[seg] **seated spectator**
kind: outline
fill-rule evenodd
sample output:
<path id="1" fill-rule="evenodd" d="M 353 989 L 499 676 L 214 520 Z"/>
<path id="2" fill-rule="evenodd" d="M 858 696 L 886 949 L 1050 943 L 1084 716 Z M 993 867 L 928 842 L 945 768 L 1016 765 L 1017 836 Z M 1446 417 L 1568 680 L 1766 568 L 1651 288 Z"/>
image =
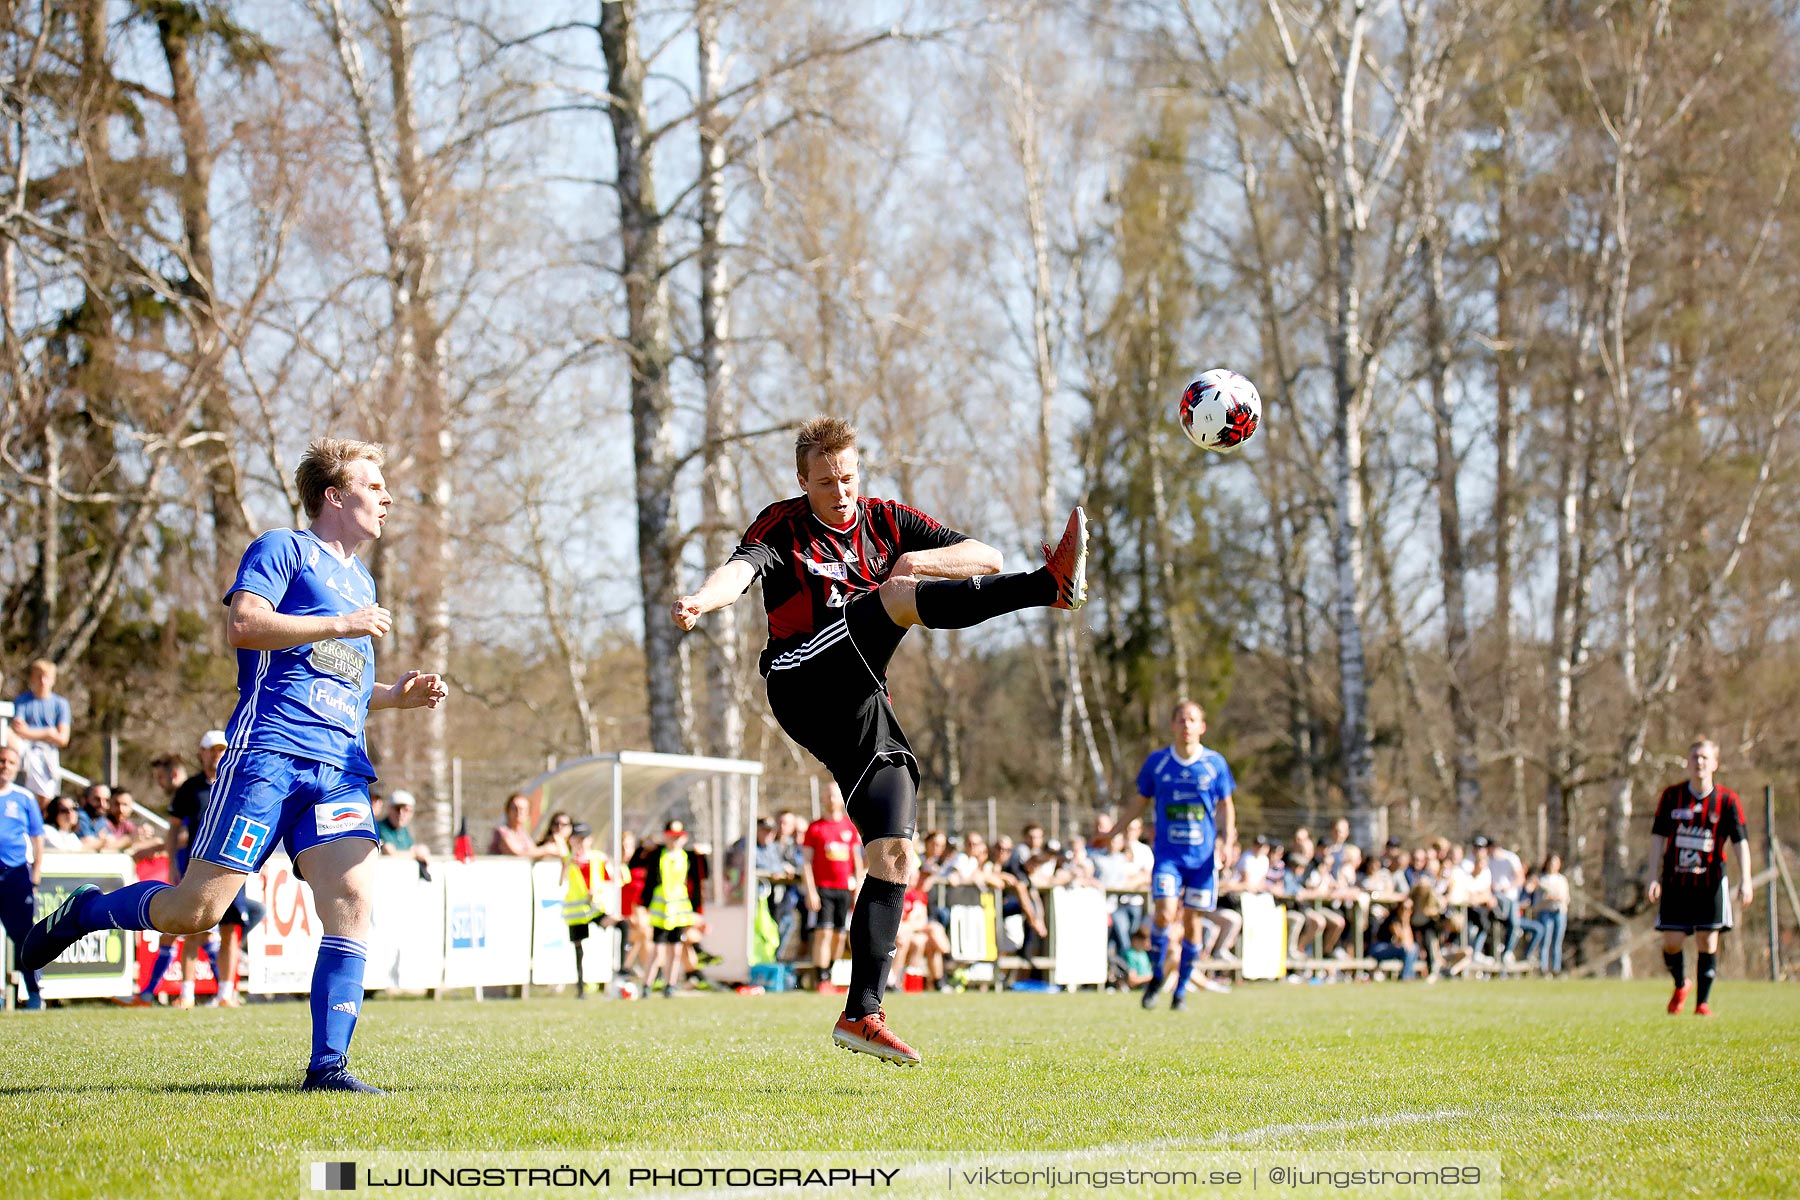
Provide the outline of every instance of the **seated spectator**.
<path id="1" fill-rule="evenodd" d="M 1434 878 L 1422 872 L 1417 882 L 1409 889 L 1408 894 L 1411 927 L 1426 961 L 1427 974 L 1436 976 L 1439 966 L 1438 946 L 1445 911 L 1442 897 L 1436 888 Z"/>
<path id="2" fill-rule="evenodd" d="M 1526 961 L 1536 963 L 1541 960 L 1545 930 L 1545 922 L 1535 916 L 1533 911 L 1539 886 L 1540 872 L 1534 867 L 1528 867 L 1516 898 L 1517 907 L 1513 919 L 1513 942 L 1524 939 Z M 1503 958 L 1503 975 L 1505 970 Z"/>
<path id="3" fill-rule="evenodd" d="M 1109 944 L 1112 955 L 1123 956 L 1131 945 L 1133 936 L 1144 923 L 1146 899 L 1150 883 L 1149 873 L 1138 867 L 1129 851 L 1125 831 L 1117 830 L 1111 834 L 1104 853 L 1095 855 L 1093 863 L 1097 884 L 1107 892 L 1110 924 Z"/>
<path id="4" fill-rule="evenodd" d="M 52 801 L 47 811 L 43 837 L 43 843 L 46 851 L 70 853 L 87 850 L 77 833 L 79 809 L 75 801 L 68 798 L 59 798 Z"/>
<path id="5" fill-rule="evenodd" d="M 1418 940 L 1413 922 L 1413 899 L 1409 894 L 1400 898 L 1377 929 L 1367 955 L 1378 962 L 1397 961 L 1402 963 L 1401 980 L 1412 980 L 1415 976 L 1419 952 Z"/>
<path id="6" fill-rule="evenodd" d="M 954 855 L 950 848 L 948 836 L 942 830 L 933 830 L 923 836 L 919 851 L 920 888 L 928 889 L 944 881 L 948 875 Z"/>
<path id="7" fill-rule="evenodd" d="M 1111 813 L 1099 812 L 1094 818 L 1092 835 L 1087 839 L 1089 845 L 1093 848 L 1096 855 L 1104 848 L 1110 845 L 1112 836 L 1115 830 L 1115 818 Z"/>
<path id="8" fill-rule="evenodd" d="M 1084 839 L 1078 836 L 1072 838 L 1062 851 L 1062 865 L 1058 874 L 1062 881 L 1055 886 L 1080 887 L 1099 887 L 1095 868 Z"/>
<path id="9" fill-rule="evenodd" d="M 904 894 L 902 919 L 897 939 L 890 984 L 894 989 L 902 989 L 909 967 L 918 966 L 930 987 L 943 992 L 949 987 L 945 972 L 945 960 L 950 948 L 949 936 L 944 926 L 931 918 L 928 900 L 923 890 L 918 887 L 920 880 L 915 868 L 910 886 Z"/>
<path id="10" fill-rule="evenodd" d="M 1005 852 L 1004 856 L 999 858 L 1003 870 L 1023 879 L 1029 873 L 1027 864 L 1030 860 L 1044 852 L 1046 845 L 1045 831 L 1041 824 L 1033 822 L 1025 826 L 1022 832 L 1022 841 Z"/>
<path id="11" fill-rule="evenodd" d="M 1494 917 L 1495 899 L 1492 892 L 1492 877 L 1489 862 L 1489 847 L 1485 838 L 1478 838 L 1474 841 L 1472 858 L 1461 860 L 1458 856 L 1459 847 L 1453 847 L 1451 856 L 1454 864 L 1450 872 L 1446 903 L 1453 908 L 1460 906 L 1465 910 L 1466 944 L 1471 954 L 1481 954 L 1487 942 Z"/>
<path id="12" fill-rule="evenodd" d="M 962 850 L 951 859 L 946 882 L 956 886 L 969 886 L 991 888 L 998 887 L 997 872 L 990 867 L 986 842 L 981 833 L 972 830 L 965 832 Z"/>
<path id="13" fill-rule="evenodd" d="M 146 822 L 137 821 L 135 810 L 135 801 L 131 791 L 120 789 L 113 793 L 109 818 L 113 831 L 110 843 L 105 847 L 108 851 L 129 854 L 136 860 L 152 857 L 163 849 L 164 838 Z"/>
<path id="14" fill-rule="evenodd" d="M 515 793 L 508 797 L 504 805 L 504 821 L 493 828 L 488 849 L 490 855 L 509 856 L 537 859 L 561 858 L 561 853 L 555 846 L 543 847 L 532 841 L 530 829 L 530 801 L 523 793 Z"/>
<path id="15" fill-rule="evenodd" d="M 96 851 L 103 849 L 112 836 L 113 831 L 107 810 L 111 800 L 111 789 L 105 784 L 96 782 L 91 784 L 85 789 L 78 814 L 77 834 L 85 849 Z"/>
<path id="16" fill-rule="evenodd" d="M 386 815 L 376 823 L 381 855 L 410 857 L 418 863 L 420 878 L 429 881 L 431 877 L 429 871 L 430 856 L 427 846 L 417 842 L 409 826 L 416 807 L 415 799 L 409 791 L 397 790 L 389 797 Z"/>

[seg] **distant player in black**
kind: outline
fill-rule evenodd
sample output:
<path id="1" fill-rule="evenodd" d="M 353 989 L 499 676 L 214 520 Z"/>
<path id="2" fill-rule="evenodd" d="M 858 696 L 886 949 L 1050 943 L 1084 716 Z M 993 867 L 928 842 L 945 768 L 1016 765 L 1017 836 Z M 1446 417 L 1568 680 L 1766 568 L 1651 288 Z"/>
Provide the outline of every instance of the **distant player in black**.
<path id="1" fill-rule="evenodd" d="M 837 1044 L 895 1062 L 918 1063 L 919 1055 L 887 1029 L 881 1003 L 900 924 L 916 809 L 917 763 L 887 697 L 886 668 L 908 627 L 963 628 L 1030 606 L 1077 609 L 1085 602 L 1086 521 L 1080 508 L 1075 509 L 1054 552 L 1045 544 L 1046 566 L 1033 572 L 1001 575 L 1002 553 L 897 502 L 862 496 L 854 429 L 838 418 L 822 417 L 803 424 L 796 439 L 796 468 L 803 495 L 770 505 L 754 521 L 729 561 L 714 571 L 697 593 L 675 600 L 672 617 L 682 630 L 692 630 L 702 614 L 733 604 L 757 579 L 763 584 L 770 639 L 759 661 L 772 712 L 786 733 L 820 760 L 838 782 L 865 848 L 868 873 L 856 902 L 850 929 L 852 972 L 845 1012 L 832 1033 Z"/>
<path id="2" fill-rule="evenodd" d="M 1747 829 L 1738 795 L 1713 783 L 1718 763 L 1718 746 L 1709 738 L 1699 738 L 1688 749 L 1688 781 L 1665 789 L 1659 800 L 1653 824 L 1646 894 L 1651 903 L 1659 902 L 1657 928 L 1664 932 L 1663 953 L 1676 987 L 1666 1010 L 1672 1015 L 1681 1012 L 1690 990 L 1684 963 L 1684 942 L 1692 934 L 1698 943 L 1696 1015 L 1711 1016 L 1709 998 L 1716 971 L 1719 932 L 1733 925 L 1726 865 L 1726 844 L 1735 844 L 1741 872 L 1740 903 L 1749 906 L 1754 892 Z"/>

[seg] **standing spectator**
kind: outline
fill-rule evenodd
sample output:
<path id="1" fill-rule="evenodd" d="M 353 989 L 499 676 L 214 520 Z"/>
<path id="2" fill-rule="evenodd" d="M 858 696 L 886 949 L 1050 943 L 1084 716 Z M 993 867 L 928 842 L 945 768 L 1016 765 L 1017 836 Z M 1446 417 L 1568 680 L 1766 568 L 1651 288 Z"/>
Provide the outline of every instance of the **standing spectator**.
<path id="1" fill-rule="evenodd" d="M 784 809 L 776 813 L 777 846 L 782 859 L 786 881 L 776 886 L 773 906 L 778 928 L 778 945 L 785 948 L 799 920 L 799 914 L 804 902 L 801 880 L 803 869 L 803 854 L 800 842 L 805 826 L 796 812 Z"/>
<path id="2" fill-rule="evenodd" d="M 430 856 L 427 847 L 417 842 L 410 829 L 410 823 L 416 808 L 416 798 L 408 791 L 396 790 L 388 800 L 387 811 L 376 824 L 380 854 L 410 857 L 418 863 L 420 879 L 427 881 L 431 879 L 429 870 Z"/>
<path id="3" fill-rule="evenodd" d="M 628 974 L 647 974 L 651 955 L 651 932 L 648 909 L 641 898 L 655 849 L 650 842 L 640 846 L 638 836 L 630 829 L 622 831 L 620 839 L 621 857 L 625 865 L 624 879 L 621 886 L 621 904 L 620 915 L 626 922 L 626 945 L 621 970 Z"/>
<path id="4" fill-rule="evenodd" d="M 10 726 L 12 735 L 23 742 L 22 783 L 45 805 L 61 794 L 60 751 L 69 745 L 71 734 L 71 711 L 67 700 L 53 691 L 57 676 L 56 665 L 41 658 L 30 665 L 27 676 L 28 690 L 17 697 Z"/>
<path id="5" fill-rule="evenodd" d="M 1504 967 L 1511 959 L 1521 931 L 1521 919 L 1520 896 L 1526 870 L 1519 855 L 1510 849 L 1495 843 L 1489 843 L 1489 867 L 1491 878 L 1491 891 L 1494 901 L 1493 916 L 1495 928 L 1492 941 L 1498 946 L 1493 955 Z"/>
<path id="6" fill-rule="evenodd" d="M 107 811 L 111 800 L 111 789 L 105 784 L 96 782 L 89 785 L 84 792 L 78 816 L 77 834 L 86 849 L 100 851 L 111 837 L 113 832 Z"/>
<path id="7" fill-rule="evenodd" d="M 831 992 L 830 974 L 833 963 L 847 952 L 853 895 L 863 874 L 862 843 L 854 824 L 847 817 L 843 795 L 834 781 L 827 790 L 825 816 L 808 826 L 802 842 L 803 856 L 802 878 L 808 910 L 814 915 L 812 940 L 813 962 L 818 972 L 817 991 Z"/>
<path id="8" fill-rule="evenodd" d="M 227 737 L 223 730 L 214 729 L 202 734 L 199 745 L 201 773 L 183 777 L 170 803 L 170 824 L 167 836 L 170 884 L 177 885 L 188 869 L 192 847 L 211 800 L 213 783 L 217 780 L 220 764 L 227 750 Z M 182 984 L 176 1007 L 190 1010 L 194 1004 L 198 953 L 204 949 L 216 980 L 219 976 L 216 945 L 209 934 L 196 933 L 180 938 Z M 234 909 L 246 902 L 245 890 L 241 887 L 233 904 Z M 161 973 L 152 970 L 151 988 L 161 981 Z M 164 949 L 160 947 L 157 964 L 166 969 Z M 169 954 L 173 953 L 173 940 L 165 938 Z"/>
<path id="9" fill-rule="evenodd" d="M 520 857 L 532 859 L 561 857 L 561 850 L 555 846 L 540 846 L 533 841 L 531 834 L 530 801 L 523 793 L 514 793 L 508 797 L 503 807 L 504 821 L 494 827 L 487 852 L 491 855 Z"/>
<path id="10" fill-rule="evenodd" d="M 574 822 L 572 817 L 566 811 L 553 812 L 546 824 L 545 832 L 538 840 L 537 844 L 540 854 L 547 847 L 554 849 L 558 858 L 567 860 Z"/>
<path id="11" fill-rule="evenodd" d="M 643 892 L 644 904 L 648 908 L 654 949 L 645 984 L 646 993 L 653 989 L 660 971 L 663 979 L 663 997 L 671 998 L 682 980 L 685 963 L 681 952 L 687 929 L 697 921 L 689 890 L 689 877 L 693 864 L 687 850 L 688 836 L 682 821 L 672 820 L 666 824 L 661 847 L 645 846 L 651 857 Z"/>
<path id="12" fill-rule="evenodd" d="M 23 760 L 20 751 L 11 744 L 0 743 L 0 922 L 15 953 L 35 920 L 35 891 L 40 878 L 44 849 L 44 825 L 37 799 L 31 792 L 15 783 Z M 35 1011 L 43 1007 L 38 972 L 22 972 L 28 997 L 24 1008 Z"/>
<path id="13" fill-rule="evenodd" d="M 78 853 L 88 849 L 82 843 L 77 832 L 79 808 L 71 798 L 57 798 L 50 803 L 42 839 L 47 850 L 64 853 Z"/>
<path id="14" fill-rule="evenodd" d="M 1537 886 L 1535 914 L 1543 925 L 1544 933 L 1540 943 L 1540 971 L 1547 975 L 1560 975 L 1562 971 L 1562 950 L 1567 927 L 1567 914 L 1570 901 L 1570 887 L 1562 871 L 1562 861 L 1559 855 L 1549 854 L 1544 861 Z"/>
<path id="15" fill-rule="evenodd" d="M 765 905 L 776 929 L 774 958 L 778 960 L 787 930 L 782 927 L 782 903 L 799 878 L 788 858 L 779 837 L 780 822 L 770 818 L 759 818 L 755 832 L 755 845 L 752 864 L 755 875 L 758 900 Z"/>
<path id="16" fill-rule="evenodd" d="M 1334 820 L 1331 825 L 1327 844 L 1321 848 L 1325 869 L 1330 874 L 1337 876 L 1341 871 L 1346 853 L 1350 849 L 1349 836 L 1349 824 L 1347 819 L 1341 817 Z"/>
<path id="17" fill-rule="evenodd" d="M 1041 824 L 1033 822 L 1025 826 L 1022 831 L 1023 841 L 1012 847 L 1001 862 L 1002 870 L 1024 880 L 1029 874 L 1028 863 L 1043 851 L 1046 843 L 1045 831 Z"/>
<path id="18" fill-rule="evenodd" d="M 593 924 L 609 928 L 618 921 L 605 912 L 605 884 L 617 882 L 604 855 L 592 849 L 592 831 L 589 823 L 571 823 L 569 835 L 570 854 L 563 860 L 560 881 L 566 886 L 562 910 L 575 958 L 577 999 L 585 999 L 585 942 Z"/>

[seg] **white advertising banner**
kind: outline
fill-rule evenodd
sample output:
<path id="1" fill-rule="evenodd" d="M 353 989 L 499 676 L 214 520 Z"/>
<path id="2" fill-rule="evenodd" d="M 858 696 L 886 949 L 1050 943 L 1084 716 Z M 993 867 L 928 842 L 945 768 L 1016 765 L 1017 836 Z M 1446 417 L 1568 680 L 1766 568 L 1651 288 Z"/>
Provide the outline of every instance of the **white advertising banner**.
<path id="1" fill-rule="evenodd" d="M 388 857 L 376 861 L 369 954 L 364 976 L 365 988 L 422 991 L 439 987 L 444 977 L 445 866 L 433 865 L 430 880 L 420 878 L 419 865 L 414 859 Z"/>
<path id="2" fill-rule="evenodd" d="M 323 934 L 322 924 L 314 905 L 311 889 L 294 874 L 293 865 L 286 855 L 278 852 L 271 857 L 260 872 L 246 879 L 248 897 L 266 906 L 264 921 L 246 933 L 248 965 L 247 990 L 256 994 L 310 992 L 313 970 Z"/>
<path id="3" fill-rule="evenodd" d="M 1097 888 L 1057 888 L 1051 892 L 1050 953 L 1054 960 L 1050 982 L 1063 986 L 1104 985 L 1108 977 L 1107 942 L 1109 923 L 1105 892 Z"/>
<path id="4" fill-rule="evenodd" d="M 1241 950 L 1241 977 L 1247 980 L 1257 979 L 1268 980 L 1281 978 L 1285 972 L 1286 934 L 1285 915 L 1272 896 L 1259 893 L 1245 893 L 1240 897 L 1243 926 L 1240 940 Z"/>
<path id="5" fill-rule="evenodd" d="M 540 861 L 532 865 L 532 876 L 534 907 L 531 982 L 535 985 L 573 984 L 576 978 L 573 948 L 562 913 L 562 905 L 566 887 L 561 881 L 562 863 L 558 861 Z M 590 937 L 584 959 L 585 976 L 588 982 L 604 982 L 611 977 L 610 967 L 603 975 L 596 972 L 596 960 L 610 957 L 598 949 L 598 939 Z"/>
<path id="6" fill-rule="evenodd" d="M 443 864 L 445 918 L 443 931 L 444 959 L 442 986 L 450 988 L 522 985 L 530 982 L 532 965 L 533 885 L 530 861 L 498 858 Z"/>

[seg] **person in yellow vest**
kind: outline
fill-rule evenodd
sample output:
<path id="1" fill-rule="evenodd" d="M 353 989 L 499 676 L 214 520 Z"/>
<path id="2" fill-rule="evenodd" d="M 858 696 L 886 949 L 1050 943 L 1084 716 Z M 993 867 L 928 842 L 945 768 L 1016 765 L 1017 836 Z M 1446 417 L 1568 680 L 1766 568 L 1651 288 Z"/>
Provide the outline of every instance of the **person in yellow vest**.
<path id="1" fill-rule="evenodd" d="M 643 892 L 644 903 L 649 910 L 654 953 L 645 984 L 646 995 L 653 989 L 659 972 L 663 979 L 663 995 L 670 998 L 682 981 L 685 965 L 681 948 L 687 931 L 698 920 L 689 893 L 689 877 L 692 860 L 687 832 L 681 820 L 671 820 L 666 825 L 660 849 L 650 861 Z"/>
<path id="2" fill-rule="evenodd" d="M 592 828 L 587 822 L 576 822 L 570 831 L 568 854 L 563 858 L 561 879 L 566 888 L 563 903 L 563 913 L 575 957 L 578 999 L 585 999 L 584 944 L 593 925 L 609 928 L 618 923 L 618 919 L 606 913 L 605 885 L 619 882 L 605 855 L 592 850 Z"/>

